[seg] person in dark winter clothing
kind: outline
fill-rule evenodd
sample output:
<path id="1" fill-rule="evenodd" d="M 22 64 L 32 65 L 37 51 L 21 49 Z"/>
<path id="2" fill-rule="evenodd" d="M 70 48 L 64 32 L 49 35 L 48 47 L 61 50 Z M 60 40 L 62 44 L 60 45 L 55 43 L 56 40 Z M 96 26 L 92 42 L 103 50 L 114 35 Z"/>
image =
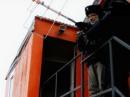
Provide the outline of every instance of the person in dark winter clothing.
<path id="1" fill-rule="evenodd" d="M 78 46 L 79 50 L 85 54 L 85 56 L 89 55 L 90 54 L 94 51 L 96 50 L 97 46 L 97 44 L 98 40 L 88 40 L 87 33 L 88 30 L 89 32 L 89 29 L 93 27 L 96 23 L 100 21 L 101 16 L 103 15 L 100 5 L 89 5 L 91 6 L 87 6 L 85 9 L 86 14 L 88 21 L 87 23 L 80 22 L 79 21 L 76 25 L 83 31 L 79 32 L 78 38 L 77 42 L 78 40 Z M 88 68 L 88 81 L 89 79 L 88 83 L 89 93 L 90 96 L 99 92 L 103 90 L 104 85 L 104 81 L 105 65 L 98 59 L 102 56 L 98 56 L 97 54 L 95 55 L 94 55 L 90 58 L 87 60 Z"/>
<path id="2" fill-rule="evenodd" d="M 85 27 L 83 36 L 79 36 L 78 42 L 79 46 L 78 46 L 80 51 L 81 51 L 88 55 L 90 54 L 98 48 L 109 39 L 113 36 L 115 36 L 119 38 L 125 42 L 129 44 L 130 44 L 130 38 L 129 40 L 130 33 L 130 29 L 129 25 L 130 21 L 130 5 L 127 1 L 123 0 L 117 0 L 112 2 L 110 8 L 109 8 L 103 12 L 105 12 L 105 15 L 97 22 L 92 26 L 90 28 Z M 99 65 L 97 64 L 101 64 L 105 63 L 105 61 L 103 62 L 101 61 L 106 60 L 106 58 L 104 59 L 102 55 L 102 53 L 104 56 L 104 57 L 108 55 L 104 54 L 103 53 L 105 53 L 101 51 L 101 53 L 94 55 L 92 58 L 88 59 L 89 73 L 89 89 L 90 95 L 94 94 L 104 89 L 104 84 L 105 78 L 104 80 L 104 75 L 102 75 L 104 71 L 103 67 L 104 68 L 105 68 L 104 65 Z M 122 77 L 125 75 L 127 75 L 127 71 L 129 71 L 130 70 L 124 70 L 124 72 L 117 72 L 121 74 L 121 73 L 125 74 L 121 77 L 119 75 L 117 79 L 122 80 L 122 81 L 116 83 L 119 85 L 121 90 L 126 95 L 124 96 L 128 97 L 127 86 L 126 87 L 127 82 L 123 82 L 122 78 L 125 78 L 125 81 L 127 77 Z M 96 66 L 99 66 L 100 69 L 98 73 L 98 67 Z M 84 41 L 84 37 L 86 38 Z M 126 67 L 128 69 L 130 68 L 128 66 L 128 68 Z M 120 62 L 118 65 L 121 64 Z M 77 23 L 76 25 L 78 26 Z M 98 82 L 97 84 L 95 83 Z M 87 28 L 87 30 L 85 29 Z M 97 65 L 95 65 L 96 63 Z M 92 72 L 93 70 L 93 74 Z M 81 40 L 83 41 L 80 41 Z M 123 61 L 122 62 L 123 64 Z"/>
<path id="3" fill-rule="evenodd" d="M 115 36 L 117 37 L 126 43 L 130 45 L 130 26 L 129 28 L 130 22 L 130 5 L 127 1 L 123 0 L 116 0 L 118 1 L 113 1 L 109 10 L 107 12 L 106 10 L 106 15 L 96 24 L 90 29 L 87 32 L 88 41 L 89 40 L 97 40 L 98 38 L 102 40 L 103 41 L 99 43 L 99 45 L 104 43 L 106 41 L 113 36 Z M 126 61 L 127 58 L 130 57 L 130 56 L 126 54 L 127 55 L 121 55 L 121 51 L 117 50 L 120 48 L 121 50 L 122 46 L 119 46 L 116 50 L 117 46 L 113 44 L 113 49 L 114 53 L 117 53 L 117 56 L 120 56 L 120 58 L 118 57 L 114 58 L 116 59 L 118 58 L 118 60 L 114 60 L 114 72 L 115 82 L 115 86 L 117 86 L 122 93 L 127 97 L 130 91 L 128 91 L 128 78 L 130 70 L 130 68 L 128 62 L 129 62 L 128 60 Z M 125 53 L 127 52 L 122 51 Z"/>

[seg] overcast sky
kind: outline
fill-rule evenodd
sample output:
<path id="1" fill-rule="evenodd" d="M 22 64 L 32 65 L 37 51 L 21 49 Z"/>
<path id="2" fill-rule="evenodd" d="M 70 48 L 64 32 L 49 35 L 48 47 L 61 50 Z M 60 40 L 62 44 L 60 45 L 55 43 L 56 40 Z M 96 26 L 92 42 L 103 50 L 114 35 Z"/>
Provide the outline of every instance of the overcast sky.
<path id="1" fill-rule="evenodd" d="M 0 97 L 5 97 L 5 83 L 6 85 L 5 77 L 12 62 L 16 55 L 21 43 L 23 40 L 27 32 L 32 20 L 33 20 L 34 15 L 40 15 L 46 17 L 55 19 L 59 21 L 65 22 L 70 24 L 74 24 L 65 20 L 67 19 L 60 17 L 50 11 L 46 11 L 44 7 L 40 6 L 37 6 L 36 10 L 35 8 L 36 4 L 34 2 L 33 4 L 31 0 L 0 0 L 0 34 L 1 32 L 0 39 Z M 92 4 L 93 0 L 44 0 L 46 5 L 51 4 L 51 7 L 59 11 L 62 9 L 62 13 L 77 21 L 81 21 L 83 20 L 85 16 L 84 7 L 88 5 Z M 64 3 L 66 5 L 63 7 Z M 54 17 L 51 17 L 52 16 Z"/>

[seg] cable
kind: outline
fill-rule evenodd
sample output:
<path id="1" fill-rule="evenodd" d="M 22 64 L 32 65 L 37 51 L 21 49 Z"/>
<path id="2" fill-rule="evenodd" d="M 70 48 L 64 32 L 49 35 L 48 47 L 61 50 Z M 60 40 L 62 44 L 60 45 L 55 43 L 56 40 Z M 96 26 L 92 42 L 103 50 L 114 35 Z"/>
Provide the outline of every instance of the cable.
<path id="1" fill-rule="evenodd" d="M 32 1 L 27 9 L 27 12 L 29 10 L 33 3 Z"/>
<path id="2" fill-rule="evenodd" d="M 62 7 L 59 12 L 59 13 L 55 19 L 50 27 L 50 28 L 44 38 L 45 40 L 47 38 L 53 27 L 56 21 L 61 14 L 60 15 L 61 12 L 64 8 L 67 3 L 68 0 L 64 0 L 66 1 L 64 2 Z"/>
<path id="3" fill-rule="evenodd" d="M 36 5 L 32 8 L 34 9 L 31 9 L 28 16 L 23 25 L 24 28 L 29 28 L 25 26 L 25 25 L 29 19 L 32 14 L 38 6 L 37 2 Z M 33 4 L 33 3 L 32 2 L 32 4 Z M 30 5 L 30 7 L 31 7 L 31 6 Z"/>

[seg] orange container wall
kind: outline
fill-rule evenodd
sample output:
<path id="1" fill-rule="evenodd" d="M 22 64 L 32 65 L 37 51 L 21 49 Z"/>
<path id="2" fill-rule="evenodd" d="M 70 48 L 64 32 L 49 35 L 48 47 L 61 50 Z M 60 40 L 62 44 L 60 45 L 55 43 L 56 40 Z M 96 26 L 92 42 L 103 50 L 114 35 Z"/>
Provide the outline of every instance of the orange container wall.
<path id="1" fill-rule="evenodd" d="M 39 19 L 41 18 L 36 17 L 35 22 L 35 26 L 34 31 L 31 36 L 26 46 L 23 45 L 23 47 L 21 53 L 20 53 L 18 62 L 16 63 L 16 67 L 14 67 L 13 72 L 14 72 L 13 77 L 14 81 L 13 82 L 13 97 L 39 97 L 40 82 L 41 70 L 42 59 L 43 43 L 43 36 L 47 34 L 49 29 L 53 22 L 49 20 L 43 19 Z M 48 35 L 48 36 L 61 39 L 64 40 L 70 41 L 71 42 L 75 42 L 76 40 L 76 35 L 77 29 L 73 27 L 68 26 L 66 30 L 63 34 L 59 35 L 57 33 L 59 30 L 59 26 L 62 24 L 60 23 L 55 23 L 51 31 Z M 9 89 L 9 78 L 8 76 L 7 80 L 6 97 L 8 97 L 8 95 L 7 95 L 10 90 Z"/>
<path id="2" fill-rule="evenodd" d="M 12 72 L 13 72 L 12 76 L 13 74 L 13 97 L 27 97 L 28 82 L 29 80 L 30 64 L 31 58 L 31 50 L 32 52 L 31 48 L 32 42 L 32 37 L 31 37 L 28 43 L 22 52 L 20 58 L 19 56 L 19 60 L 17 64 L 16 65 L 16 66 Z M 8 97 L 8 95 L 10 91 L 10 75 L 7 79 L 6 95 L 5 97 Z"/>
<path id="3" fill-rule="evenodd" d="M 14 70 L 14 75 L 13 73 L 14 80 L 13 93 L 13 97 L 39 97 L 39 93 L 40 77 L 41 65 L 42 59 L 41 61 L 42 57 L 42 50 L 43 40 L 33 33 L 28 43 L 25 48 L 22 52 L 20 58 L 20 59 Z M 10 79 L 7 79 L 7 80 L 6 97 L 8 97 L 9 87 L 9 83 Z"/>
<path id="4" fill-rule="evenodd" d="M 26 47 L 22 53 L 20 57 L 20 59 L 17 66 L 15 67 L 14 80 L 14 97 L 38 97 L 39 93 L 39 89 L 40 73 L 41 58 L 42 52 L 42 40 L 40 41 L 38 37 L 35 35 L 33 33 Z M 34 59 L 35 56 L 36 56 L 38 57 Z"/>
<path id="5" fill-rule="evenodd" d="M 20 59 L 17 66 L 15 67 L 14 80 L 14 97 L 27 97 L 28 91 L 28 84 L 30 83 L 28 83 L 30 79 L 29 80 L 30 72 L 30 66 L 32 65 L 30 65 L 32 53 L 31 54 L 32 50 L 32 47 L 33 37 L 31 37 L 26 47 L 22 52 L 22 53 L 20 57 Z"/>

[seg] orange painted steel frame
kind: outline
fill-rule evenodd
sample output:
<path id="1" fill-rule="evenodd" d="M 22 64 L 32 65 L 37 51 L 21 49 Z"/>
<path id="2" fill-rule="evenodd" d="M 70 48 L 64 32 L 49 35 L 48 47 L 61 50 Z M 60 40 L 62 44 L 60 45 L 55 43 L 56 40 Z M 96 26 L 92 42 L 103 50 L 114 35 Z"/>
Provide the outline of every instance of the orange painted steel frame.
<path id="1" fill-rule="evenodd" d="M 60 24 L 58 23 L 56 23 L 53 27 L 51 31 L 49 32 L 49 36 L 56 38 L 62 39 L 67 41 L 76 42 L 76 35 L 77 29 L 68 26 L 66 30 L 62 35 L 58 36 L 57 33 L 59 29 Z M 35 24 L 36 26 L 34 31 L 38 33 L 39 35 L 43 35 L 42 36 L 47 34 L 48 30 L 52 24 L 52 21 L 46 22 L 49 20 L 43 19 L 40 20 L 39 18 L 36 18 L 36 22 Z M 81 60 L 82 59 L 78 58 L 76 64 L 76 75 L 75 73 L 76 77 L 76 86 L 81 85 L 81 63 L 80 65 Z M 84 96 L 87 97 L 88 95 L 88 74 L 87 65 L 85 65 L 84 68 Z M 81 97 L 81 89 L 78 90 L 74 93 L 76 93 L 76 97 Z M 43 27 L 46 26 L 46 29 Z"/>
<path id="2" fill-rule="evenodd" d="M 36 17 L 35 20 L 34 30 L 25 47 L 24 44 L 20 56 L 19 54 L 19 58 L 20 58 L 16 64 L 16 65 L 13 70 L 14 74 L 13 75 L 14 84 L 13 85 L 13 97 L 39 97 L 41 72 L 42 56 L 43 53 L 42 53 L 44 45 L 44 37 L 48 32 L 48 31 L 52 25 L 53 21 L 48 19 L 44 19 L 39 17 Z M 56 38 L 72 42 L 76 42 L 76 34 L 77 30 L 75 27 L 68 25 L 67 24 L 67 28 L 63 34 L 59 35 L 58 34 L 59 28 L 62 23 L 58 22 L 56 22 L 53 26 L 48 35 L 50 37 Z M 77 59 L 76 66 L 76 86 L 78 86 L 79 85 L 81 80 L 80 69 L 80 59 Z M 7 78 L 6 96 L 7 97 L 8 97 L 9 87 L 10 77 Z M 87 68 L 85 67 L 84 75 L 85 77 L 85 86 L 87 83 Z M 81 97 L 80 95 L 80 91 L 76 91 L 76 97 Z M 88 95 L 87 88 L 85 88 L 84 91 L 85 95 Z M 87 87 L 86 85 L 85 87 Z"/>
<path id="3" fill-rule="evenodd" d="M 84 63 L 84 68 L 83 72 L 84 70 L 83 75 L 84 78 L 82 79 L 84 79 L 83 84 L 83 88 L 84 86 L 83 90 L 83 94 L 81 94 L 81 88 L 76 91 L 75 94 L 76 92 L 76 97 L 83 97 L 80 95 L 84 95 L 84 97 L 88 97 L 88 67 L 87 66 L 89 65 L 85 64 Z M 81 67 L 82 69 L 81 64 L 81 55 L 76 61 L 76 86 L 79 86 L 83 83 L 81 81 L 83 80 L 81 80 L 82 78 L 81 75 L 82 77 L 81 72 L 82 74 Z M 78 51 L 78 53 L 79 53 L 79 52 Z"/>

